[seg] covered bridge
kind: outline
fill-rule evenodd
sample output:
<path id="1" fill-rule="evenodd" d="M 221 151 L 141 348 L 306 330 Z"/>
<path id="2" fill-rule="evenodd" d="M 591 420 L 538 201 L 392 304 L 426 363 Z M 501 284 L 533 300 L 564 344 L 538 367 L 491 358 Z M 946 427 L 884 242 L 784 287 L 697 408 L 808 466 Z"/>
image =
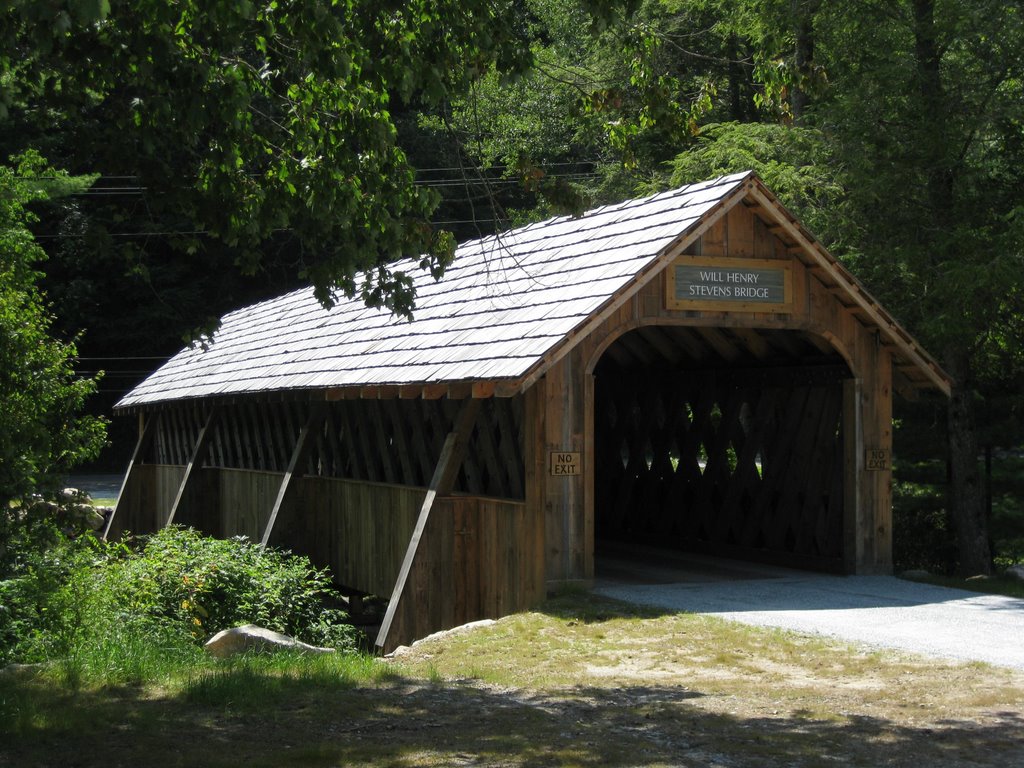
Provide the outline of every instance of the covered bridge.
<path id="1" fill-rule="evenodd" d="M 406 264 L 416 276 L 416 320 L 404 321 L 352 299 L 325 311 L 306 289 L 230 313 L 208 345 L 184 349 L 123 399 L 118 411 L 137 414 L 141 433 L 108 534 L 146 532 L 174 522 L 222 536 L 240 534 L 308 554 L 348 590 L 391 597 L 376 644 L 386 650 L 436 630 L 530 607 L 557 585 L 593 579 L 596 542 L 652 544 L 852 573 L 891 570 L 891 419 L 893 390 L 950 389 L 944 372 L 838 262 L 789 214 L 757 177 L 748 172 L 529 226 L 465 244 L 439 283 Z"/>

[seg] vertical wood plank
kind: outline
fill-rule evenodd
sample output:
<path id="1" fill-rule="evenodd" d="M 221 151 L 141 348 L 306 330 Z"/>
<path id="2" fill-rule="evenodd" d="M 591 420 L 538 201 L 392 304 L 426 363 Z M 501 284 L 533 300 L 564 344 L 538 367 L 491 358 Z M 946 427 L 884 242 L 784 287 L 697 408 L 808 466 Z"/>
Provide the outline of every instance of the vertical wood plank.
<path id="1" fill-rule="evenodd" d="M 118 494 L 114 509 L 107 521 L 101 535 L 102 541 L 107 541 L 113 524 L 120 510 L 128 506 L 133 500 L 127 496 L 126 492 L 131 482 L 137 482 L 139 478 L 133 478 L 133 473 L 137 474 L 137 467 L 143 461 L 157 431 L 157 425 L 160 419 L 160 413 L 148 415 L 139 414 L 139 436 L 132 454 Z"/>
<path id="2" fill-rule="evenodd" d="M 306 422 L 301 429 L 269 515 L 265 530 L 263 532 L 260 542 L 262 548 L 266 548 L 279 514 L 291 488 L 293 478 L 301 471 L 306 454 L 311 446 L 315 441 L 315 434 L 323 420 L 324 412 L 321 408 L 313 407 Z"/>
<path id="3" fill-rule="evenodd" d="M 466 446 L 480 407 L 480 400 L 470 398 L 463 402 L 454 428 L 446 440 L 416 523 L 376 641 L 378 648 L 387 644 L 393 621 L 403 596 L 412 566 L 428 523 L 432 506 L 437 495 L 446 495 L 453 486 Z"/>
<path id="4" fill-rule="evenodd" d="M 728 253 L 730 257 L 751 258 L 754 254 L 754 215 L 743 205 L 736 205 L 726 214 L 727 238 Z"/>
<path id="5" fill-rule="evenodd" d="M 172 525 L 187 491 L 191 479 L 201 466 L 213 432 L 213 427 L 219 411 L 217 407 L 212 407 L 200 431 L 194 448 L 185 469 L 184 475 L 163 527 L 168 527 Z"/>

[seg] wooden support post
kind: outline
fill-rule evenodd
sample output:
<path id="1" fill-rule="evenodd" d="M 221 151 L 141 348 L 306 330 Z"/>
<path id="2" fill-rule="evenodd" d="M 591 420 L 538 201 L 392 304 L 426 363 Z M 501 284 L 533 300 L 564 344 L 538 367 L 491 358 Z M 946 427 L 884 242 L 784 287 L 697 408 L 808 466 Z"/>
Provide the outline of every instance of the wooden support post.
<path id="1" fill-rule="evenodd" d="M 848 379 L 843 382 L 844 486 L 843 515 L 843 569 L 848 574 L 857 574 L 859 559 L 858 543 L 858 531 L 863 527 L 862 518 L 860 478 L 863 472 L 864 440 L 862 425 L 861 382 L 856 379 Z"/>
<path id="2" fill-rule="evenodd" d="M 101 537 L 103 541 L 107 540 L 113 522 L 118 512 L 126 502 L 126 491 L 138 463 L 141 463 L 142 459 L 152 442 L 156 431 L 156 423 L 160 417 L 159 413 L 148 417 L 140 416 L 140 423 L 139 437 L 131 457 L 123 479 L 114 509 L 104 527 Z"/>
<path id="3" fill-rule="evenodd" d="M 325 412 L 322 406 L 314 404 L 311 409 L 308 419 L 300 431 L 285 474 L 279 489 L 260 543 L 261 549 L 266 547 L 280 511 L 289 491 L 292 487 L 292 481 L 296 475 L 302 475 L 302 465 L 306 458 L 309 446 L 315 443 L 313 435 L 324 419 Z"/>
<path id="4" fill-rule="evenodd" d="M 210 411 L 203 426 L 200 431 L 196 444 L 193 449 L 183 477 L 165 524 L 165 528 L 171 526 L 176 516 L 195 468 L 201 466 L 213 435 L 215 420 L 219 412 L 214 406 Z"/>
<path id="5" fill-rule="evenodd" d="M 468 397 L 463 402 L 453 429 L 447 436 L 423 502 L 382 623 L 375 644 L 379 648 L 383 648 L 390 633 L 393 621 L 429 518 L 435 498 L 449 494 L 457 476 L 482 400 Z"/>

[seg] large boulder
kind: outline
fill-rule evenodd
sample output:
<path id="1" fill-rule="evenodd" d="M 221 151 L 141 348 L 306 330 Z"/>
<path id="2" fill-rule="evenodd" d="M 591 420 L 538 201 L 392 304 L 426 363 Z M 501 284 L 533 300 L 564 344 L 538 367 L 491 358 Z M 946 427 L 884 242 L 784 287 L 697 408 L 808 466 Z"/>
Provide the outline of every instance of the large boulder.
<path id="1" fill-rule="evenodd" d="M 1015 578 L 1024 581 L 1024 564 L 1017 564 L 1006 569 L 1005 573 L 1007 577 Z"/>
<path id="2" fill-rule="evenodd" d="M 252 624 L 248 624 L 218 632 L 205 643 L 204 647 L 207 652 L 218 658 L 224 658 L 247 652 L 268 652 L 276 650 L 296 650 L 312 653 L 333 653 L 334 649 L 309 645 L 287 635 Z"/>

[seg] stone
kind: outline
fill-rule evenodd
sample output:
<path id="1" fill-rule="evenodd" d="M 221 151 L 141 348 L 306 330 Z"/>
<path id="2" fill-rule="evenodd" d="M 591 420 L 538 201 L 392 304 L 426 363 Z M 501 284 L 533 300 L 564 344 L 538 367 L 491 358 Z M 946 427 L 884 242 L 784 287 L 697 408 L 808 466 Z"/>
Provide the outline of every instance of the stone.
<path id="1" fill-rule="evenodd" d="M 414 641 L 411 646 L 398 646 L 391 653 L 386 655 L 385 658 L 397 657 L 405 654 L 424 643 L 472 631 L 481 628 L 486 628 L 494 625 L 498 622 L 493 619 L 483 619 L 474 621 L 446 630 L 439 631 Z"/>
<path id="2" fill-rule="evenodd" d="M 327 648 L 310 645 L 284 634 L 252 624 L 248 624 L 218 632 L 205 643 L 204 648 L 210 654 L 218 658 L 225 658 L 247 652 L 270 652 L 276 650 L 299 650 L 304 652 L 321 654 L 335 652 L 333 648 Z"/>
<path id="3" fill-rule="evenodd" d="M 67 506 L 67 511 L 68 517 L 73 521 L 78 524 L 94 531 L 102 528 L 105 523 L 105 517 L 98 509 L 87 503 L 74 503 Z"/>
<path id="4" fill-rule="evenodd" d="M 99 518 L 98 526 L 93 529 L 95 530 L 99 530 L 105 527 L 107 523 L 114 514 L 114 507 L 106 506 L 100 506 L 94 508 Z M 94 518 L 92 522 L 96 522 Z"/>
<path id="5" fill-rule="evenodd" d="M 23 663 L 12 663 L 0 669 L 0 676 L 5 677 L 24 677 L 33 676 L 44 669 L 45 665 L 41 663 L 21 664 Z"/>
<path id="6" fill-rule="evenodd" d="M 58 513 L 59 507 L 56 502 L 50 501 L 39 500 L 32 502 L 27 511 L 31 514 L 43 517 L 53 517 Z"/>
<path id="7" fill-rule="evenodd" d="M 58 493 L 58 502 L 62 505 L 67 505 L 79 503 L 89 504 L 91 500 L 90 495 L 85 491 L 71 487 L 67 487 Z"/>
<path id="8" fill-rule="evenodd" d="M 1008 577 L 1024 581 L 1024 564 L 1017 564 L 1007 568 L 1004 574 Z"/>
<path id="9" fill-rule="evenodd" d="M 482 619 L 474 621 L 445 630 L 439 631 L 417 640 L 413 642 L 412 646 L 415 647 L 420 644 L 429 642 L 440 639 L 473 631 L 480 628 L 490 627 L 497 623 L 495 619 Z"/>

